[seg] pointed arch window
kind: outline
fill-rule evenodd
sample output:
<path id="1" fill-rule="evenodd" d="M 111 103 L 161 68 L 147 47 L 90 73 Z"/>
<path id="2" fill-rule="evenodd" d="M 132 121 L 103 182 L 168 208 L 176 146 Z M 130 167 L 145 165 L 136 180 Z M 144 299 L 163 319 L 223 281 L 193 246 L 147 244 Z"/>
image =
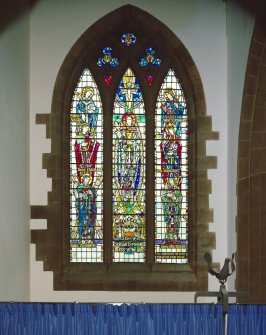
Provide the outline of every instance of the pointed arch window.
<path id="1" fill-rule="evenodd" d="M 37 259 L 45 260 L 44 269 L 54 271 L 54 288 L 62 290 L 197 290 L 207 288 L 207 277 L 201 256 L 204 251 L 213 248 L 214 235 L 208 232 L 208 226 L 212 213 L 208 206 L 209 182 L 207 178 L 207 168 L 214 167 L 216 160 L 205 155 L 205 140 L 216 136 L 211 130 L 211 120 L 206 115 L 202 85 L 194 63 L 188 52 L 174 34 L 155 18 L 131 5 L 127 5 L 101 19 L 85 33 L 70 51 L 59 72 L 53 98 L 52 112 L 49 116 L 37 115 L 37 123 L 47 123 L 48 137 L 52 137 L 52 152 L 43 156 L 44 165 L 53 181 L 53 189 L 48 198 L 48 206 L 32 206 L 32 218 L 47 218 L 48 226 L 47 231 L 32 231 L 32 241 L 37 244 Z"/>
<path id="2" fill-rule="evenodd" d="M 154 210 L 155 214 L 155 224 L 146 218 L 146 189 L 153 189 L 152 185 L 146 185 L 146 172 L 149 168 L 146 164 L 146 116 L 143 98 L 139 84 L 132 70 L 128 68 L 122 77 L 116 92 L 112 117 L 112 220 L 112 252 L 113 262 L 145 262 L 147 253 L 146 246 L 146 224 L 154 225 L 155 263 L 188 263 L 188 241 L 187 227 L 188 215 L 188 128 L 186 102 L 183 91 L 173 70 L 169 70 L 163 82 L 157 97 L 156 110 L 151 117 L 155 126 L 154 136 L 155 196 Z M 89 70 L 85 68 L 78 82 L 72 100 L 70 115 L 70 262 L 102 263 L 104 246 L 103 231 L 103 194 L 104 190 L 103 179 L 104 168 L 103 155 L 103 137 L 107 142 L 111 139 L 103 136 L 103 118 L 101 98 L 96 84 Z"/>

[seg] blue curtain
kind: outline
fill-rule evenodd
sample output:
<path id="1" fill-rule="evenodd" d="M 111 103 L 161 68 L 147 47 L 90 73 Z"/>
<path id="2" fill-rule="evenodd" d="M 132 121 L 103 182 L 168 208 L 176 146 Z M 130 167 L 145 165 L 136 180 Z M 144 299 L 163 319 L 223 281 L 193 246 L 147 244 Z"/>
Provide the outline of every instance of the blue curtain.
<path id="1" fill-rule="evenodd" d="M 230 305 L 229 308 L 227 327 L 228 330 L 227 335 L 266 335 L 266 305 Z"/>
<path id="2" fill-rule="evenodd" d="M 205 304 L 132 304 L 128 305 L 96 304 L 53 304 L 31 303 L 0 303 L 0 335 L 101 335 L 180 335 L 178 334 L 187 335 L 223 335 L 222 312 L 221 305 Z"/>

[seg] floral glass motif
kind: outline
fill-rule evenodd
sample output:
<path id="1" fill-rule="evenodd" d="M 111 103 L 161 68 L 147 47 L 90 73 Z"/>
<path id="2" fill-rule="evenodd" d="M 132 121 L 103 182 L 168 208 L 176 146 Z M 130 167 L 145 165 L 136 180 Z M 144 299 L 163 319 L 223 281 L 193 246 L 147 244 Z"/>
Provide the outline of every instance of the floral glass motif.
<path id="1" fill-rule="evenodd" d="M 113 67 L 115 67 L 119 65 L 119 62 L 117 58 L 112 57 L 112 52 L 113 52 L 111 47 L 107 47 L 103 48 L 103 57 L 97 59 L 97 65 L 101 67 L 107 65 L 105 64 L 109 64 Z"/>
<path id="2" fill-rule="evenodd" d="M 153 75 L 147 75 L 146 78 L 149 86 L 152 86 L 153 81 L 155 76 Z"/>
<path id="3" fill-rule="evenodd" d="M 154 56 L 155 54 L 155 49 L 153 48 L 146 48 L 146 57 L 142 58 L 139 59 L 139 62 L 140 66 L 144 67 L 148 67 L 149 64 L 153 65 L 154 67 L 158 67 L 160 66 L 162 61 Z"/>
<path id="4" fill-rule="evenodd" d="M 109 87 L 112 79 L 112 76 L 111 75 L 108 75 L 104 76 L 104 79 L 107 87 Z"/>
<path id="5" fill-rule="evenodd" d="M 133 46 L 136 42 L 136 36 L 132 33 L 124 33 L 121 37 L 121 41 L 125 46 L 130 47 L 128 46 Z"/>
<path id="6" fill-rule="evenodd" d="M 188 237 L 187 233 L 188 219 L 188 127 L 186 103 L 183 91 L 177 79 L 173 70 L 169 70 L 160 89 L 156 110 L 155 121 L 155 226 L 155 263 L 188 263 Z"/>
<path id="7" fill-rule="evenodd" d="M 143 99 L 139 85 L 131 69 L 127 69 L 119 85 L 115 99 L 113 115 L 113 151 L 112 155 L 113 167 L 113 202 L 112 206 L 113 212 L 113 262 L 144 262 L 146 245 L 145 240 L 145 165 L 146 161 L 145 152 L 145 130 L 146 120 Z"/>
<path id="8" fill-rule="evenodd" d="M 89 70 L 85 68 L 76 86 L 72 100 L 70 115 L 70 262 L 103 262 L 103 228 L 102 224 L 103 212 L 103 122 L 102 105 L 98 89 L 94 80 Z"/>

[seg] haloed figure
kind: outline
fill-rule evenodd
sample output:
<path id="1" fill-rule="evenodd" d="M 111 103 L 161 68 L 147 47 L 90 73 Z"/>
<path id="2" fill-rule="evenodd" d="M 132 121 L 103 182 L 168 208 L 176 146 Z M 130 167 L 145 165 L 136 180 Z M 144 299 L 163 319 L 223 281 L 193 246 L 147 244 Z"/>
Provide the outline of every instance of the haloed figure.
<path id="1" fill-rule="evenodd" d="M 179 100 L 180 98 L 175 95 L 173 89 L 167 88 L 164 92 L 164 103 L 161 105 L 162 121 L 161 127 L 163 136 L 163 140 L 160 145 L 161 156 L 162 176 L 164 188 L 162 191 L 161 196 L 164 212 L 164 218 L 166 226 L 165 242 L 174 243 L 179 240 L 179 230 L 180 224 L 179 219 L 181 215 L 182 194 L 181 191 L 181 166 L 182 162 L 181 159 L 182 145 L 180 139 L 180 124 L 184 112 L 184 108 Z"/>
<path id="2" fill-rule="evenodd" d="M 122 118 L 122 125 L 121 138 L 117 142 L 117 155 L 118 181 L 123 192 L 123 196 L 132 199 L 136 194 L 139 183 L 141 164 L 141 159 L 139 151 L 140 143 L 140 136 L 138 130 L 136 126 L 136 116 L 133 114 L 125 113 Z"/>

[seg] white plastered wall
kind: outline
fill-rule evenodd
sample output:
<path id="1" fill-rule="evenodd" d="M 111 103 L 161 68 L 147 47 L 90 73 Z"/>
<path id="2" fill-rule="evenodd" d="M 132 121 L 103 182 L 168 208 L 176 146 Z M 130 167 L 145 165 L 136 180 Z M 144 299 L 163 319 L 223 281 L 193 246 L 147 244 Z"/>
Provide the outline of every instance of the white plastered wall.
<path id="1" fill-rule="evenodd" d="M 29 17 L 27 11 L 0 30 L 0 155 L 1 159 L 0 172 L 0 183 L 1 187 L 0 194 L 0 270 L 0 301 L 20 300 L 26 302 L 29 298 L 29 250 L 30 236 L 29 223 L 30 213 L 29 190 Z M 0 17 L 6 14 L 0 12 Z"/>
<path id="2" fill-rule="evenodd" d="M 212 116 L 214 131 L 218 131 L 220 135 L 219 141 L 207 142 L 207 155 L 218 156 L 218 169 L 209 171 L 209 177 L 212 181 L 212 193 L 210 197 L 210 207 L 214 209 L 214 222 L 210 226 L 210 230 L 216 232 L 216 249 L 213 254 L 214 261 L 223 261 L 228 253 L 229 241 L 227 236 L 231 236 L 232 226 L 228 225 L 228 219 L 235 216 L 236 200 L 230 193 L 235 192 L 236 174 L 232 175 L 228 166 L 228 157 L 230 157 L 230 163 L 236 170 L 236 157 L 227 154 L 231 145 L 227 142 L 231 140 L 236 151 L 237 132 L 228 134 L 232 119 L 237 129 L 239 123 L 240 103 L 234 105 L 237 110 L 235 116 L 228 115 L 228 110 L 232 111 L 232 106 L 235 95 L 240 102 L 242 94 L 241 88 L 236 91 L 234 96 L 228 95 L 228 81 L 234 78 L 227 71 L 228 66 L 233 67 L 232 58 L 237 57 L 245 65 L 250 38 L 249 31 L 242 33 L 241 29 L 246 20 L 252 30 L 252 19 L 240 10 L 234 7 L 230 13 L 232 19 L 237 18 L 237 23 L 231 25 L 230 29 L 231 39 L 240 34 L 244 52 L 239 54 L 237 48 L 232 42 L 229 46 L 232 50 L 228 51 L 227 30 L 227 18 L 226 3 L 220 0 L 167 0 L 163 1 L 155 0 L 136 0 L 129 3 L 150 13 L 169 27 L 184 44 L 193 58 L 199 71 L 202 80 L 206 98 L 207 113 Z M 53 88 L 58 71 L 67 53 L 83 32 L 97 20 L 109 12 L 129 2 L 122 0 L 107 1 L 103 0 L 93 1 L 77 0 L 41 0 L 34 8 L 31 13 L 30 38 L 30 138 L 30 199 L 31 205 L 47 205 L 47 192 L 51 187 L 51 180 L 46 178 L 46 171 L 42 169 L 42 152 L 50 152 L 50 141 L 45 139 L 45 126 L 35 125 L 35 114 L 50 113 Z M 127 302 L 193 302 L 194 293 L 150 292 L 66 292 L 53 291 L 52 272 L 43 272 L 42 263 L 35 261 L 35 246 L 31 244 L 30 255 L 30 301 Z M 244 75 L 241 67 L 233 68 L 234 77 L 243 83 Z M 32 228 L 46 227 L 45 222 L 32 220 L 31 224 Z M 209 290 L 218 290 L 218 284 L 210 277 Z M 234 237 L 230 242 L 230 252 L 234 245 Z M 229 202 L 229 198 L 233 201 L 233 205 Z"/>

